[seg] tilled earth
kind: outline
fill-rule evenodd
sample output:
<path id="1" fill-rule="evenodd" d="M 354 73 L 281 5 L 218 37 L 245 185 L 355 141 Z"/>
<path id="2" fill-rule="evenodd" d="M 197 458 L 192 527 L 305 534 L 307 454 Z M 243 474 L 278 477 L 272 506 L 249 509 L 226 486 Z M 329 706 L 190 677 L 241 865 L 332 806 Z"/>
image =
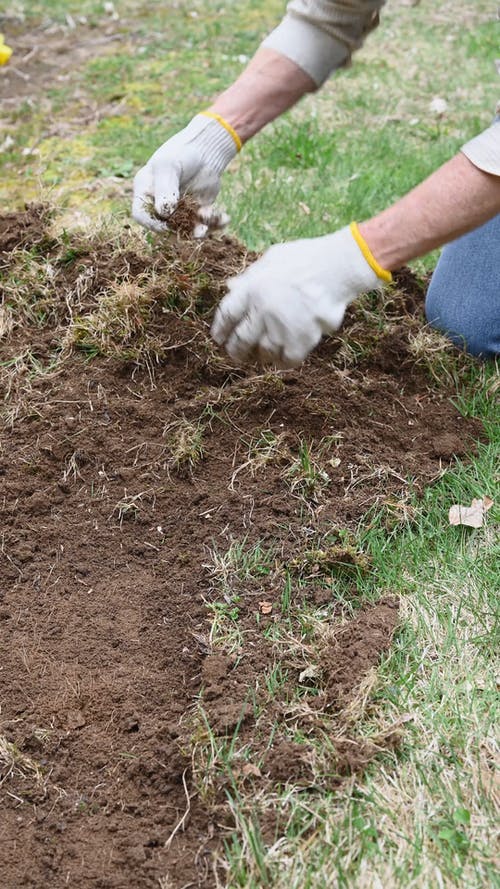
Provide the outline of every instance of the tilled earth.
<path id="1" fill-rule="evenodd" d="M 335 598 L 335 584 L 324 583 L 323 557 L 337 582 L 356 594 L 356 570 L 370 570 L 343 537 L 372 506 L 404 504 L 409 480 L 417 490 L 432 480 L 456 455 L 465 456 L 481 433 L 479 424 L 458 415 L 444 383 L 439 388 L 411 349 L 409 336 L 422 324 L 422 291 L 409 271 L 384 306 L 386 322 L 375 335 L 364 316 L 351 314 L 344 336 L 326 341 L 301 370 L 283 373 L 230 367 L 211 347 L 208 326 L 214 301 L 221 296 L 226 275 L 242 269 L 249 258 L 242 246 L 224 237 L 195 246 L 173 241 L 163 251 L 122 243 L 116 250 L 103 240 L 68 243 L 50 235 L 44 209 L 32 208 L 0 219 L 0 262 L 6 307 L 12 300 L 12 266 L 26 250 L 46 273 L 43 290 L 30 289 L 32 303 L 46 300 L 42 321 L 13 324 L 1 343 L 6 397 L 0 457 L 2 517 L 0 609 L 0 868 L 4 887 L 178 887 L 215 885 L 214 854 L 232 825 L 221 781 L 204 796 L 192 754 L 199 700 L 216 737 L 239 732 L 251 751 L 252 768 L 236 762 L 244 786 L 298 781 L 307 788 L 317 781 L 306 746 L 292 742 L 283 721 L 302 663 L 273 645 L 270 629 L 283 622 L 281 565 L 291 579 L 291 607 L 303 599 L 326 609 Z M 319 678 L 313 695 L 304 697 L 304 723 L 313 737 L 316 711 L 339 720 L 367 675 L 389 649 L 398 614 L 397 602 L 388 595 L 375 605 L 362 605 L 347 622 L 342 607 L 327 610 L 333 629 L 319 652 Z M 225 553 L 235 540 L 274 552 L 273 566 L 261 577 L 230 576 L 243 634 L 239 649 L 212 644 L 213 601 L 225 601 L 212 552 Z M 80 319 L 91 315 L 116 281 L 148 292 L 147 336 L 137 319 L 120 354 L 114 327 L 104 349 L 93 348 Z M 340 789 L 343 775 L 369 762 L 376 750 L 339 743 L 323 780 Z M 321 455 L 320 486 L 305 475 L 286 473 L 306 442 Z M 288 681 L 272 694 L 261 678 L 279 660 L 288 665 Z M 273 459 L 252 462 L 252 445 L 263 433 L 277 445 Z M 329 539 L 339 544 L 311 557 L 311 540 Z M 165 301 L 166 277 L 172 269 L 177 302 Z M 182 429 L 188 437 L 199 430 L 203 444 L 182 449 Z M 29 356 L 31 371 L 14 376 L 18 355 Z M 340 359 L 349 337 L 355 345 L 356 360 Z M 63 351 L 60 347 L 69 329 L 80 331 Z M 265 719 L 279 726 L 270 742 Z"/>

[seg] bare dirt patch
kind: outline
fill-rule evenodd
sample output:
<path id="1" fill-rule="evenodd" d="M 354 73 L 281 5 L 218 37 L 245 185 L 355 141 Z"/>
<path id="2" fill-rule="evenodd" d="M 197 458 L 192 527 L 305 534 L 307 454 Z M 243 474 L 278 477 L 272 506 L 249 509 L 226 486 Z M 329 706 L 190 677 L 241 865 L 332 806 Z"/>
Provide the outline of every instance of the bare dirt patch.
<path id="1" fill-rule="evenodd" d="M 25 24 L 0 15 L 0 24 L 6 40 L 13 50 L 13 54 L 8 64 L 0 69 L 0 99 L 4 111 L 13 111 L 24 101 L 32 102 L 45 96 L 50 89 L 59 84 L 74 81 L 75 72 L 90 60 L 113 51 L 116 44 L 129 39 L 129 31 L 122 23 L 104 22 L 96 29 L 78 22 L 64 25 L 34 24 L 27 32 Z"/>
<path id="2" fill-rule="evenodd" d="M 200 703 L 213 736 L 222 740 L 238 731 L 248 755 L 230 765 L 242 784 L 299 782 L 311 787 L 319 774 L 313 763 L 315 727 L 320 711 L 329 713 L 335 727 L 366 675 L 389 649 L 397 619 L 397 605 L 389 599 L 361 609 L 350 621 L 335 600 L 335 583 L 355 599 L 357 571 L 370 571 L 369 561 L 345 535 L 371 505 L 404 501 L 410 480 L 417 489 L 432 480 L 455 454 L 466 455 L 481 432 L 477 422 L 463 418 L 411 349 L 410 334 L 422 325 L 421 288 L 409 275 L 383 306 L 387 322 L 377 332 L 370 321 L 377 305 L 351 312 L 344 336 L 328 340 L 302 369 L 288 373 L 234 368 L 212 347 L 208 323 L 227 276 L 240 270 L 251 259 L 243 247 L 227 237 L 195 244 L 172 237 L 149 246 L 124 230 L 118 241 L 78 236 L 52 237 L 46 213 L 30 208 L 25 215 L 0 218 L 4 262 L 2 376 L 5 398 L 0 471 L 3 512 L 0 600 L 1 679 L 0 684 L 0 862 L 5 886 L 156 887 L 161 878 L 171 887 L 215 885 L 212 854 L 231 825 L 220 775 L 209 779 L 213 765 L 195 753 L 205 742 Z M 295 719 L 310 736 L 311 744 L 296 745 L 285 725 L 304 664 L 302 654 L 276 647 L 270 629 L 280 630 L 302 599 L 323 607 L 333 600 L 332 636 L 317 643 L 315 688 L 305 692 Z M 338 787 L 345 772 L 361 767 L 395 738 L 390 736 L 369 747 L 354 739 L 333 741 L 324 780 Z M 265 570 L 218 566 L 213 552 L 225 553 L 235 542 L 269 551 Z M 242 641 L 212 643 L 214 603 L 236 609 Z M 291 578 L 288 606 L 281 602 L 284 572 Z M 284 678 L 271 687 L 272 669 L 281 664 Z"/>
<path id="3" fill-rule="evenodd" d="M 385 599 L 372 608 L 364 609 L 345 626 L 340 629 L 323 653 L 323 661 L 322 665 L 325 682 L 328 705 L 338 710 L 349 703 L 354 693 L 370 669 L 377 665 L 381 653 L 389 650 L 398 615 L 398 603 L 393 599 Z"/>
<path id="4" fill-rule="evenodd" d="M 25 247 L 32 248 L 44 240 L 46 236 L 45 227 L 48 220 L 48 211 L 44 206 L 35 204 L 26 206 L 25 211 L 7 213 L 0 215 L 0 263 L 4 258 L 6 268 L 8 261 L 8 255 L 16 249 Z"/>

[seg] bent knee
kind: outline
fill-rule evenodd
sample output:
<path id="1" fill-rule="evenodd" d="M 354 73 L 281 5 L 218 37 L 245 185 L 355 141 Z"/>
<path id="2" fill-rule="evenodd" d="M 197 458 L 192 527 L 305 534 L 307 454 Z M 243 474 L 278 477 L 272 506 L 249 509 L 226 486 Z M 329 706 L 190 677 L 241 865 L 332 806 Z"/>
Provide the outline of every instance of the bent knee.
<path id="1" fill-rule="evenodd" d="M 456 300 L 449 298 L 450 294 L 445 291 L 431 281 L 426 298 L 425 313 L 429 325 L 442 333 L 459 348 L 466 351 L 474 356 L 486 359 L 497 357 L 500 350 L 500 321 L 498 305 L 493 304 L 490 311 L 484 311 L 484 306 L 480 306 L 467 299 Z"/>

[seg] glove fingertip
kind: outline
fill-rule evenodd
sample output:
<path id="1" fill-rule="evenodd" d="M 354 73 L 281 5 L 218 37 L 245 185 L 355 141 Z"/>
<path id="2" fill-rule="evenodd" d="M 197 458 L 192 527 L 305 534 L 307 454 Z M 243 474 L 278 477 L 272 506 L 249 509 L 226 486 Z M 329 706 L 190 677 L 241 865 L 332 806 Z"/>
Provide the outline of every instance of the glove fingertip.
<path id="1" fill-rule="evenodd" d="M 194 226 L 193 232 L 193 239 L 203 239 L 207 234 L 209 230 L 209 226 L 203 223 L 199 223 Z"/>
<path id="2" fill-rule="evenodd" d="M 296 355 L 292 356 L 285 354 L 280 358 L 279 366 L 284 369 L 293 369 L 297 368 L 304 362 L 307 357 L 307 353 L 300 356 L 300 357 Z"/>
<path id="3" fill-rule="evenodd" d="M 225 211 L 215 208 L 213 204 L 208 205 L 199 206 L 198 215 L 201 221 L 207 225 L 210 230 L 220 230 L 226 227 L 230 220 L 230 216 Z"/>
<path id="4" fill-rule="evenodd" d="M 248 301 L 248 292 L 246 287 L 239 287 L 234 283 L 238 280 L 233 278 L 233 285 L 229 281 L 230 290 L 228 294 L 223 298 L 216 311 L 212 327 L 212 335 L 217 343 L 221 346 L 233 335 L 236 328 L 241 323 L 247 309 Z"/>
<path id="5" fill-rule="evenodd" d="M 151 215 L 145 208 L 144 203 L 145 203 L 142 199 L 140 203 L 134 201 L 132 209 L 132 216 L 135 221 L 143 227 L 160 233 L 165 232 L 168 228 L 167 224 Z"/>
<path id="6" fill-rule="evenodd" d="M 312 351 L 319 343 L 322 337 L 322 332 L 321 327 L 317 324 L 313 323 L 306 332 L 295 331 L 295 335 L 290 337 L 284 347 L 282 355 L 282 364 L 287 367 L 291 368 L 300 366 Z"/>
<path id="7" fill-rule="evenodd" d="M 250 346 L 244 345 L 239 339 L 236 330 L 227 341 L 225 345 L 225 349 L 230 358 L 235 362 L 243 361 L 247 356 L 250 351 Z"/>
<path id="8" fill-rule="evenodd" d="M 243 280 L 243 275 L 247 275 L 247 272 L 231 277 L 226 280 L 226 285 L 228 292 L 232 295 L 237 293 L 240 288 L 247 287 Z M 247 278 L 244 279 L 247 281 Z"/>
<path id="9" fill-rule="evenodd" d="M 175 194 L 161 195 L 155 198 L 154 203 L 154 209 L 156 214 L 161 218 L 166 219 L 173 214 L 177 205 L 179 198 L 179 193 Z"/>
<path id="10" fill-rule="evenodd" d="M 220 307 L 216 311 L 211 327 L 211 335 L 217 345 L 222 346 L 224 342 L 225 338 L 225 320 L 221 312 Z"/>

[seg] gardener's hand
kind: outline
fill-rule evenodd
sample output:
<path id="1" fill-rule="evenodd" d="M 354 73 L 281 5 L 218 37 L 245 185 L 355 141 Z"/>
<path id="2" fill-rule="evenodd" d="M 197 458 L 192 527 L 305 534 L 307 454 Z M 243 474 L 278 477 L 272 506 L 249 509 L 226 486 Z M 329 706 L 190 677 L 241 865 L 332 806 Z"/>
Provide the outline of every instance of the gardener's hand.
<path id="1" fill-rule="evenodd" d="M 347 307 L 360 293 L 381 287 L 383 280 L 391 280 L 391 274 L 378 266 L 354 224 L 330 235 L 273 246 L 261 258 L 242 274 L 229 282 L 229 291 L 218 307 L 212 327 L 212 334 L 217 343 L 224 346 L 230 357 L 239 362 L 257 357 L 263 364 L 269 362 L 285 367 L 298 366 L 319 342 L 322 335 L 331 333 L 340 327 Z"/>
<path id="2" fill-rule="evenodd" d="M 137 222 L 148 228 L 158 231 L 168 230 L 168 218 L 175 209 L 180 197 L 185 194 L 191 195 L 201 207 L 199 213 L 202 223 L 195 229 L 195 236 L 202 238 L 209 228 L 221 227 L 229 220 L 226 215 L 215 210 L 213 204 L 219 192 L 221 174 L 232 159 L 241 145 L 236 134 L 206 112 L 195 116 L 187 127 L 163 144 L 152 156 L 145 166 L 139 170 L 134 179 L 133 215 Z"/>

